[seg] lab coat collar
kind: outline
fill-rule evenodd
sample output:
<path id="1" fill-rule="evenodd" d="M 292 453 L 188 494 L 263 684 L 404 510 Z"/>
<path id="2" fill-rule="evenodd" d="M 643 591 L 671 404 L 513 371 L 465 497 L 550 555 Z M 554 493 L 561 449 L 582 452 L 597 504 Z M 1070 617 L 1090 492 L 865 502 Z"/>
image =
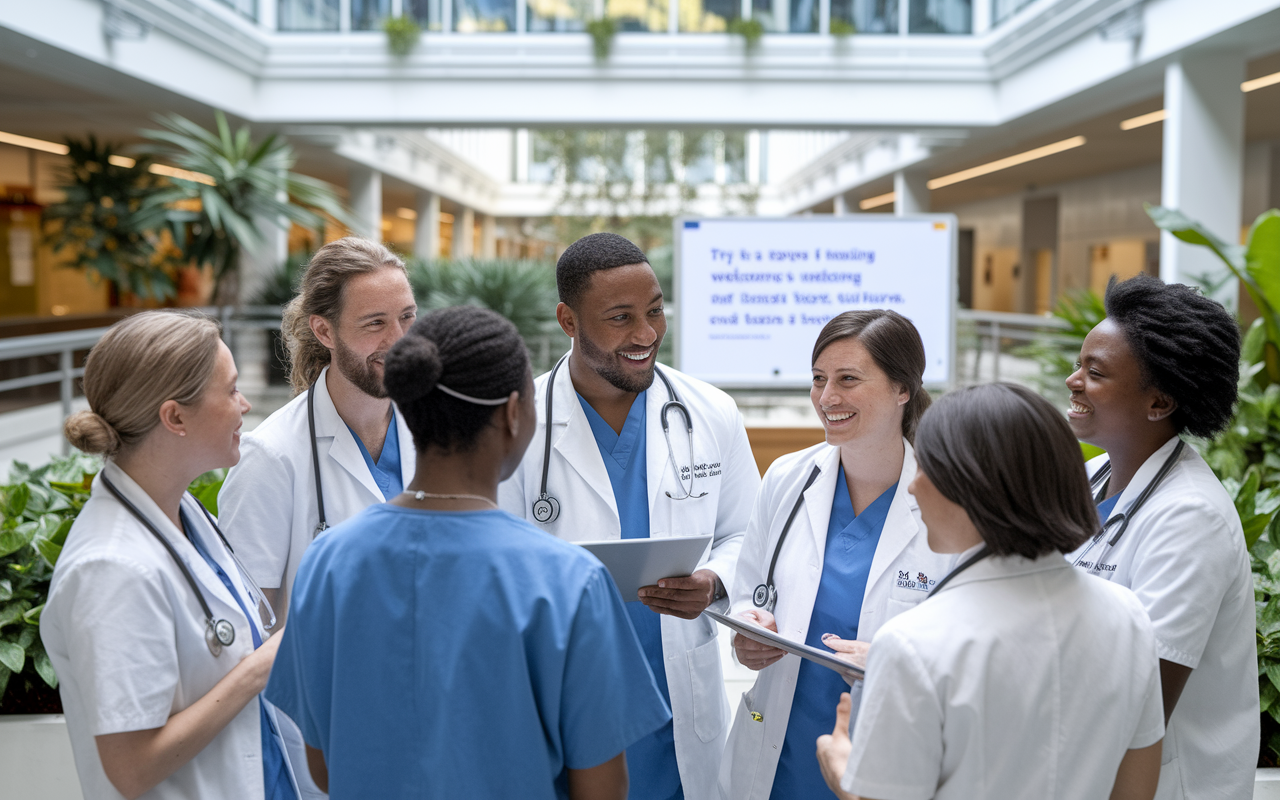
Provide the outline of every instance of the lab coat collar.
<path id="1" fill-rule="evenodd" d="M 551 426 L 554 449 L 561 454 L 571 468 L 578 472 L 585 483 L 600 497 L 616 519 L 619 515 L 609 476 L 589 423 L 578 399 L 567 361 L 556 374 L 554 385 L 546 387 L 546 391 L 552 392 L 553 404 Z M 652 417 L 651 409 L 647 407 L 646 412 Z M 651 453 L 648 458 L 651 464 L 652 457 Z"/>
<path id="2" fill-rule="evenodd" d="M 980 560 L 954 577 L 943 586 L 939 594 L 945 593 L 965 584 L 1010 578 L 1061 569 L 1072 569 L 1071 565 L 1061 553 L 1054 551 L 1034 559 L 1029 559 L 1018 555 L 1002 556 L 989 556 Z"/>
<path id="3" fill-rule="evenodd" d="M 118 503 L 114 495 L 104 486 L 98 487 L 104 475 L 158 529 L 199 583 L 206 599 L 218 617 L 233 616 L 238 619 L 243 617 L 238 604 L 212 569 L 183 532 L 174 524 L 149 495 L 121 468 L 108 458 L 100 473 L 94 480 L 94 493 Z M 197 527 L 196 533 L 208 551 L 233 580 L 240 580 L 239 571 L 223 554 L 221 545 L 203 513 L 190 504 L 195 500 L 185 495 L 182 502 L 188 522 Z M 144 531 L 145 539 L 154 541 L 150 533 Z M 134 519 L 128 509 L 122 507 L 122 512 Z M 167 562 L 171 557 L 166 553 L 161 557 Z M 215 598 L 224 607 L 220 609 L 214 602 Z"/>
<path id="4" fill-rule="evenodd" d="M 916 462 L 912 445 L 903 438 L 904 454 L 901 472 L 873 559 L 867 582 L 868 587 L 874 585 L 881 575 L 917 535 L 919 529 L 914 512 L 918 507 L 914 496 L 906 489 L 916 474 Z"/>
<path id="5" fill-rule="evenodd" d="M 1155 477 L 1176 446 L 1180 439 L 1175 435 L 1166 442 L 1145 461 L 1123 491 L 1112 511 L 1112 516 L 1120 512 L 1127 513 L 1129 508 Z M 1108 463 L 1109 457 L 1098 458 L 1097 468 L 1100 469 L 1102 465 Z M 1090 472 L 1090 476 L 1096 473 L 1096 469 Z M 1186 458 L 1186 451 L 1182 457 Z"/>
<path id="6" fill-rule="evenodd" d="M 840 451 L 838 447 L 828 446 L 817 454 L 815 464 L 821 473 L 805 493 L 805 510 L 809 519 L 815 550 L 821 559 L 825 551 L 825 541 L 830 522 L 831 508 L 837 488 L 836 484 L 839 475 Z"/>
<path id="7" fill-rule="evenodd" d="M 375 502 L 383 502 L 385 498 L 364 461 L 359 445 L 351 431 L 339 414 L 327 388 L 326 378 L 329 367 L 325 366 L 316 382 L 315 403 L 315 414 L 317 446 L 353 477 L 372 494 Z M 404 443 L 412 440 L 407 430 L 402 423 L 402 416 L 397 410 L 395 414 L 401 443 L 401 467 L 403 484 L 407 486 L 412 479 L 415 466 L 414 459 L 406 459 Z M 332 440 L 325 451 L 322 439 L 328 437 Z"/>

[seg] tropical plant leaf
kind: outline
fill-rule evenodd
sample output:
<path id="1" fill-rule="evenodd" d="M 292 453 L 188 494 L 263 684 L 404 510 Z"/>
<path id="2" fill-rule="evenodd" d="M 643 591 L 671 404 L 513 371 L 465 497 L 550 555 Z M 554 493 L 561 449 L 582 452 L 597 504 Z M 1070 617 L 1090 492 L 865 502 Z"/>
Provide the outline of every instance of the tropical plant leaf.
<path id="1" fill-rule="evenodd" d="M 38 522 L 27 521 L 13 527 L 0 529 L 0 556 L 6 556 L 17 551 L 31 543 L 38 530 Z"/>
<path id="2" fill-rule="evenodd" d="M 1274 308 L 1280 307 L 1280 210 L 1273 209 L 1259 216 L 1251 226 L 1244 255 L 1245 269 Z"/>
<path id="3" fill-rule="evenodd" d="M 39 652 L 32 657 L 33 666 L 37 673 L 45 682 L 50 688 L 58 688 L 59 682 L 57 676 L 50 659 L 46 652 L 41 647 Z"/>
<path id="4" fill-rule="evenodd" d="M 26 656 L 25 649 L 14 642 L 8 641 L 0 641 L 0 663 L 11 671 L 17 673 L 21 672 L 25 663 Z"/>
<path id="5" fill-rule="evenodd" d="M 25 612 L 30 609 L 31 603 L 26 600 L 13 600 L 0 607 L 0 629 L 19 621 Z"/>

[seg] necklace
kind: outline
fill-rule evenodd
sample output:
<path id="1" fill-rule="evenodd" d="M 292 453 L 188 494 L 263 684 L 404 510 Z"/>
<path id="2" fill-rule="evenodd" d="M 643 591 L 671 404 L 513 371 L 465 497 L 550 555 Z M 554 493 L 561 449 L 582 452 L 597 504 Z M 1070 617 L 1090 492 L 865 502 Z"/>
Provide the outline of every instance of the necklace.
<path id="1" fill-rule="evenodd" d="M 458 500 L 466 499 L 479 501 L 487 504 L 496 510 L 500 507 L 488 498 L 482 496 L 471 494 L 440 494 L 421 491 L 410 492 L 406 490 L 404 494 L 411 494 L 415 500 L 420 502 L 429 498 L 433 499 Z"/>

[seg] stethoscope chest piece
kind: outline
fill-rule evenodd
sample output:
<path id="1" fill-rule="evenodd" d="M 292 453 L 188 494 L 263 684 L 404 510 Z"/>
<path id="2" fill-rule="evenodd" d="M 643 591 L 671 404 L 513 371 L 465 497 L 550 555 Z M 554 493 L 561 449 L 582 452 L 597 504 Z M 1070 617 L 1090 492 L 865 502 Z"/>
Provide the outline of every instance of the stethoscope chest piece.
<path id="1" fill-rule="evenodd" d="M 554 521 L 558 518 L 560 511 L 559 503 L 557 499 L 547 494 L 542 494 L 538 500 L 535 500 L 532 506 L 532 512 L 535 520 L 540 523 L 546 524 Z"/>
<path id="2" fill-rule="evenodd" d="M 764 584 L 760 584 L 755 588 L 752 599 L 754 606 L 772 612 L 776 604 L 777 596 L 776 588 L 770 585 Z"/>
<path id="3" fill-rule="evenodd" d="M 235 640 L 235 633 L 234 626 L 224 618 L 207 623 L 205 637 L 208 648 L 215 657 L 219 656 L 223 648 L 231 645 Z"/>

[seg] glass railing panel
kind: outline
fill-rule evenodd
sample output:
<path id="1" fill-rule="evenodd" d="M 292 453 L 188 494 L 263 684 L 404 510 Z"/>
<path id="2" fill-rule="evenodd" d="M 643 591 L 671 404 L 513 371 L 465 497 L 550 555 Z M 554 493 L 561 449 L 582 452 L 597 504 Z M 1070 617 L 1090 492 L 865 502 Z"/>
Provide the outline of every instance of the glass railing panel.
<path id="1" fill-rule="evenodd" d="M 391 15 L 391 0 L 350 0 L 351 30 L 380 30 L 384 19 Z"/>
<path id="2" fill-rule="evenodd" d="M 710 33 L 725 32 L 730 22 L 741 17 L 741 3 L 737 0 L 675 0 L 678 4 L 678 27 L 681 32 Z"/>
<path id="3" fill-rule="evenodd" d="M 488 32 L 507 32 L 516 30 L 516 0 L 453 0 L 453 28 L 456 32 L 465 33 Z"/>
<path id="4" fill-rule="evenodd" d="M 337 31 L 339 27 L 339 0 L 279 0 L 277 11 L 278 28 L 282 31 Z"/>
<path id="5" fill-rule="evenodd" d="M 784 33 L 814 33 L 818 31 L 818 0 L 752 0 L 752 18 L 761 22 L 766 31 Z"/>
<path id="6" fill-rule="evenodd" d="M 605 0 L 605 15 L 617 22 L 619 31 L 628 32 L 666 32 L 668 28 L 668 12 L 669 4 L 667 0 Z"/>
<path id="7" fill-rule="evenodd" d="M 972 9 L 971 0 L 910 0 L 908 32 L 914 34 L 918 33 L 935 34 L 968 34 L 972 32 Z"/>
<path id="8" fill-rule="evenodd" d="M 403 14 L 413 18 L 424 31 L 440 31 L 442 27 L 441 17 L 442 5 L 442 0 L 402 0 Z"/>
<path id="9" fill-rule="evenodd" d="M 830 0 L 830 18 L 833 23 L 838 21 L 852 25 L 857 34 L 895 34 L 899 32 L 899 0 Z"/>

